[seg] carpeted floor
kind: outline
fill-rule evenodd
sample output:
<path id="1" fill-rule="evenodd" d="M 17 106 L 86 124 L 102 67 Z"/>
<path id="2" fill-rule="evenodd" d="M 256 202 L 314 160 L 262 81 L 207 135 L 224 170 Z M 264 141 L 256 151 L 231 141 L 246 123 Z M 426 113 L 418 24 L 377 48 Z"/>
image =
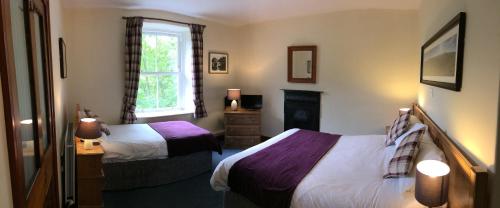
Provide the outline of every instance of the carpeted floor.
<path id="1" fill-rule="evenodd" d="M 106 208 L 158 208 L 162 207 L 169 208 L 221 208 L 223 205 L 223 196 L 222 192 L 213 191 L 209 183 L 212 172 L 207 172 L 207 173 L 185 180 L 170 184 L 151 188 L 146 188 L 127 191 L 109 192 L 103 192 L 104 204 Z M 213 153 L 212 170 L 223 159 L 240 151 L 242 151 L 237 149 L 224 149 L 224 153 L 220 155 Z"/>

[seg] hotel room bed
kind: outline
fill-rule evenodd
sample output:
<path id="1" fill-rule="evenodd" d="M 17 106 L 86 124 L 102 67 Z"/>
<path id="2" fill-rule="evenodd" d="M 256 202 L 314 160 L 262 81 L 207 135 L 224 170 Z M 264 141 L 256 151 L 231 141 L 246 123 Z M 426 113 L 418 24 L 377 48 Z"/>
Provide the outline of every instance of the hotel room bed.
<path id="1" fill-rule="evenodd" d="M 289 203 L 290 207 L 423 207 L 416 200 L 414 196 L 415 170 L 414 166 L 405 177 L 384 179 L 384 170 L 393 153 L 385 146 L 385 135 L 364 135 L 360 136 L 342 136 L 332 148 L 327 151 L 291 192 Z M 416 104 L 413 109 L 415 117 L 428 127 L 420 143 L 420 150 L 415 160 L 414 164 L 427 159 L 447 161 L 451 170 L 449 177 L 450 182 L 448 192 L 448 207 L 485 207 L 487 186 L 487 175 L 484 168 L 475 164 L 465 155 L 460 150 Z M 249 165 L 248 161 L 255 162 L 256 155 L 262 155 L 262 151 L 270 148 L 276 143 L 281 142 L 299 130 L 291 129 L 272 138 L 267 141 L 227 158 L 219 163 L 214 172 L 210 181 L 213 189 L 217 191 L 224 191 L 224 207 L 252 208 L 258 207 L 257 202 L 269 206 L 264 199 L 271 200 L 277 199 L 282 200 L 275 193 L 282 194 L 280 190 L 291 190 L 281 188 L 286 186 L 264 185 L 252 185 L 259 184 L 276 183 L 276 178 L 249 177 L 249 182 L 234 181 L 241 178 L 242 170 L 259 175 L 267 175 L 257 171 L 263 170 L 257 166 Z M 265 188 L 260 190 L 268 190 L 274 195 L 269 198 L 267 192 L 257 192 L 253 194 L 247 190 L 255 190 L 251 187 Z M 238 183 L 249 184 L 248 188 L 241 189 Z M 231 180 L 234 186 L 235 190 L 231 189 Z M 286 174 L 278 168 L 274 170 Z M 235 170 L 231 170 L 235 166 L 239 167 Z M 254 182 L 252 178 L 260 178 Z M 264 153 L 270 154 L 269 150 Z M 237 173 L 241 175 L 231 175 Z M 278 189 L 268 189 L 270 187 Z"/>
<path id="2" fill-rule="evenodd" d="M 384 145 L 385 135 L 365 135 L 361 136 L 342 136 L 337 143 L 323 157 L 303 179 L 296 188 L 291 201 L 291 207 L 418 207 L 411 191 L 404 190 L 412 188 L 406 185 L 410 179 L 405 178 L 399 179 L 383 179 L 384 155 Z M 228 184 L 229 169 L 239 160 L 271 145 L 295 133 L 299 129 L 290 129 L 258 145 L 225 159 L 217 166 L 211 179 L 212 188 L 219 191 L 230 191 Z M 258 207 L 242 196 L 233 192 L 226 192 L 225 200 L 227 207 Z"/>
<path id="3" fill-rule="evenodd" d="M 103 133 L 100 142 L 104 150 L 104 154 L 102 158 L 105 184 L 104 190 L 121 190 L 162 185 L 188 178 L 211 170 L 212 166 L 212 150 L 221 153 L 222 150 L 216 138 L 208 131 L 195 125 L 185 121 L 169 121 L 144 124 L 135 124 L 113 125 L 106 126 L 109 131 L 109 135 Z M 79 105 L 77 105 L 77 121 L 84 117 L 93 117 L 81 111 Z"/>
<path id="4" fill-rule="evenodd" d="M 212 158 L 212 152 L 207 150 L 190 152 L 187 154 L 179 154 L 172 156 L 169 152 L 167 143 L 163 136 L 152 128 L 147 124 L 129 124 L 127 125 L 110 125 L 109 129 L 111 133 L 108 137 L 104 134 L 101 140 L 101 144 L 105 152 L 103 156 L 103 168 L 105 176 L 105 190 L 121 190 L 162 185 L 188 178 L 211 170 Z"/>

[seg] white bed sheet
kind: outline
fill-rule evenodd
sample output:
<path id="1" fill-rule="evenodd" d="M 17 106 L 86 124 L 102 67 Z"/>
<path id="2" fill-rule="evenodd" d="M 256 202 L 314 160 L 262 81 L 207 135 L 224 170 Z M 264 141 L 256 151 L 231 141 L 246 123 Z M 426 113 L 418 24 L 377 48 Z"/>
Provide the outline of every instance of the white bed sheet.
<path id="1" fill-rule="evenodd" d="M 103 134 L 101 144 L 104 150 L 104 153 L 102 161 L 106 163 L 123 162 L 139 160 L 156 159 L 162 159 L 168 157 L 167 144 L 164 138 L 147 124 L 128 124 L 126 125 L 111 125 L 108 127 L 112 135 L 107 136 Z"/>
<path id="2" fill-rule="evenodd" d="M 382 208 L 401 207 L 423 207 L 415 200 L 413 192 L 401 191 L 399 184 L 399 179 L 383 179 L 384 145 L 385 135 L 365 135 L 361 136 L 342 136 L 335 146 L 330 149 L 311 171 L 307 174 L 297 187 L 292 198 L 291 207 L 354 207 L 358 208 L 365 207 L 378 207 Z M 228 173 L 233 164 L 239 160 L 277 142 L 298 131 L 298 129 L 291 129 L 280 134 L 260 144 L 225 159 L 218 164 L 211 178 L 210 182 L 214 190 L 221 191 L 229 191 L 230 189 L 227 184 Z"/>

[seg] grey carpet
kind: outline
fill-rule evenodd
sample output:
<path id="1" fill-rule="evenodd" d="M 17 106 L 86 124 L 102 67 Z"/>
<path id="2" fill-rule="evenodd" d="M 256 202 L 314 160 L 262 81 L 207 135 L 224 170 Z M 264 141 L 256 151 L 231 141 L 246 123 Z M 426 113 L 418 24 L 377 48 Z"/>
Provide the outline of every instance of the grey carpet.
<path id="1" fill-rule="evenodd" d="M 221 208 L 223 205 L 223 193 L 219 192 L 213 191 L 209 183 L 212 172 L 208 172 L 201 175 L 185 180 L 166 185 L 149 188 L 145 188 L 126 191 L 103 192 L 104 204 L 106 208 L 120 208 L 125 207 L 136 208 L 155 208 L 159 207 L 172 208 Z M 213 154 L 212 170 L 221 160 L 242 150 L 235 149 L 224 149 L 222 156 L 214 153 Z"/>

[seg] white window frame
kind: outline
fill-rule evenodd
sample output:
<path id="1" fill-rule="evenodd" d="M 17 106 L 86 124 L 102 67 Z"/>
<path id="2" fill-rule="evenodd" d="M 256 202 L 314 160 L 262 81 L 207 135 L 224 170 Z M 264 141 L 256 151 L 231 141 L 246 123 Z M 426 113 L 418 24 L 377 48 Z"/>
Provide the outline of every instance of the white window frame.
<path id="1" fill-rule="evenodd" d="M 185 106 L 190 106 L 185 96 L 186 91 L 186 86 L 190 84 L 188 78 L 185 76 L 186 72 L 186 53 L 187 45 L 186 36 L 185 32 L 172 29 L 169 29 L 169 24 L 161 24 L 155 23 L 155 27 L 148 28 L 146 21 L 143 28 L 143 34 L 152 34 L 156 36 L 156 39 L 160 35 L 164 35 L 177 37 L 178 43 L 177 66 L 177 72 L 141 72 L 140 76 L 147 75 L 145 76 L 177 75 L 177 103 L 176 107 L 165 108 L 143 109 L 137 109 L 136 112 L 137 117 L 152 117 L 173 115 L 193 113 L 193 110 Z M 159 104 L 159 88 L 161 87 L 158 81 L 157 88 L 156 92 L 157 94 L 156 96 L 157 108 Z M 166 27 L 161 27 L 163 25 Z"/>

